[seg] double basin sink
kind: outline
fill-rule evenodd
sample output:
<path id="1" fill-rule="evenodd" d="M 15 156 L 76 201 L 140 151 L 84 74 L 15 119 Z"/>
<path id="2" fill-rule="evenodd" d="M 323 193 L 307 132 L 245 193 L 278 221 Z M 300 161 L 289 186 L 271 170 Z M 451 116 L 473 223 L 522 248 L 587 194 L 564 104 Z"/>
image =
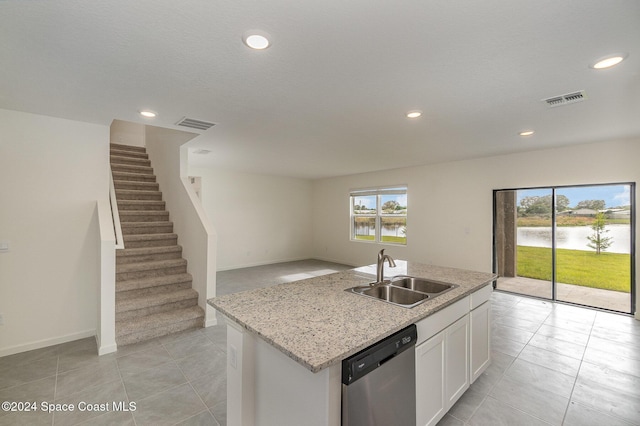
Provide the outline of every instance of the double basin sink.
<path id="1" fill-rule="evenodd" d="M 421 278 L 406 276 L 393 277 L 390 281 L 385 281 L 370 285 L 353 287 L 346 290 L 346 291 L 384 301 L 399 306 L 409 308 L 413 308 L 419 304 L 450 291 L 459 285 L 438 282 Z"/>

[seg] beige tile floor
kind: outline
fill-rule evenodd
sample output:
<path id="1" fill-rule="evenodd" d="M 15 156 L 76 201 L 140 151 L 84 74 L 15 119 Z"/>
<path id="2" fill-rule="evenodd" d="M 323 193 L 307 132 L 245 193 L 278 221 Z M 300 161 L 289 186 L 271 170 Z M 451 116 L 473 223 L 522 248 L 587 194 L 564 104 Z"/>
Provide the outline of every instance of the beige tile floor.
<path id="1" fill-rule="evenodd" d="M 496 292 L 492 297 L 493 323 L 492 327 L 493 361 L 491 366 L 471 387 L 440 424 L 449 425 L 640 425 L 640 323 L 628 317 Z M 222 322 L 218 326 L 181 333 L 122 348 L 117 353 L 98 357 L 92 338 L 0 358 L 0 400 L 67 403 L 119 401 L 136 403 L 136 412 L 94 411 L 15 413 L 0 412 L 0 425 L 226 425 L 226 329 Z M 221 272 L 217 276 L 220 295 L 338 271 L 348 266 L 315 261 L 303 261 Z"/>

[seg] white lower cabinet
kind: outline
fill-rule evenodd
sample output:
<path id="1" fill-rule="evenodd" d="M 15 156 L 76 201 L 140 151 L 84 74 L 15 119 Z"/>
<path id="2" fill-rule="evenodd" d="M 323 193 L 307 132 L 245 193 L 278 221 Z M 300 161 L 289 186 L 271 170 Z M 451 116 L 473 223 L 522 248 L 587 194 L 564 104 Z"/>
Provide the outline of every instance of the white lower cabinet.
<path id="1" fill-rule="evenodd" d="M 477 378 L 483 373 L 490 363 L 490 298 L 493 287 L 489 284 L 436 313 L 416 323 L 418 334 L 416 350 L 416 426 L 429 426 L 437 424 Z"/>
<path id="2" fill-rule="evenodd" d="M 470 316 L 470 344 L 471 356 L 470 363 L 471 367 L 470 376 L 472 384 L 486 369 L 490 363 L 490 325 L 491 317 L 490 302 L 486 302 L 471 311 Z"/>
<path id="3" fill-rule="evenodd" d="M 442 331 L 416 347 L 416 413 L 417 425 L 421 426 L 428 425 L 434 425 L 443 417 L 446 412 L 445 387 L 445 332 Z"/>
<path id="4" fill-rule="evenodd" d="M 467 314 L 437 334 L 416 347 L 416 403 L 417 410 L 416 417 L 418 426 L 435 425 L 469 387 L 469 315 Z"/>
<path id="5" fill-rule="evenodd" d="M 469 346 L 469 315 L 465 315 L 445 330 L 445 394 L 447 405 L 447 412 L 470 386 L 469 373 L 469 359 L 470 355 Z"/>

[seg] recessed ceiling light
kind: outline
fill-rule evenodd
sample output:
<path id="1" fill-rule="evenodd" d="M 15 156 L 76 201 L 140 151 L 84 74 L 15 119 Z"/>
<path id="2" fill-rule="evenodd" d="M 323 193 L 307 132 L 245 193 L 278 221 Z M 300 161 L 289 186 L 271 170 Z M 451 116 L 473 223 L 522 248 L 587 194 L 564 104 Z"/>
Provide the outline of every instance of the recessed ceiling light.
<path id="1" fill-rule="evenodd" d="M 150 110 L 143 110 L 139 111 L 139 113 L 140 115 L 146 118 L 153 118 L 157 116 L 157 113 L 154 112 Z"/>
<path id="2" fill-rule="evenodd" d="M 525 137 L 533 135 L 535 132 L 532 130 L 527 130 L 519 133 L 520 136 Z"/>
<path id="3" fill-rule="evenodd" d="M 252 49 L 259 50 L 264 50 L 270 46 L 270 42 L 267 34 L 261 31 L 247 31 L 243 36 L 243 41 L 245 45 Z"/>
<path id="4" fill-rule="evenodd" d="M 598 69 L 604 69 L 612 67 L 620 63 L 626 58 L 626 54 L 616 54 L 600 59 L 591 65 L 591 68 Z"/>
<path id="5" fill-rule="evenodd" d="M 421 116 L 422 115 L 422 111 L 416 110 L 411 111 L 407 112 L 406 117 L 409 118 L 417 118 Z"/>

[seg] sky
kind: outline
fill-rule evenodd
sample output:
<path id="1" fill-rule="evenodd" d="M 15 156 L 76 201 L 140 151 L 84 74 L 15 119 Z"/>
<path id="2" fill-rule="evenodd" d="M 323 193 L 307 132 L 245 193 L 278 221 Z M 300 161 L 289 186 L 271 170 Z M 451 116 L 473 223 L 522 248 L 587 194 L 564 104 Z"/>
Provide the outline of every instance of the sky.
<path id="1" fill-rule="evenodd" d="M 604 200 L 607 208 L 630 205 L 630 185 L 599 185 L 595 186 L 561 187 L 556 188 L 556 195 L 565 195 L 569 200 L 569 207 L 575 207 L 578 202 L 585 200 Z M 550 188 L 538 189 L 518 190 L 517 201 L 519 206 L 521 198 L 529 196 L 543 196 L 552 194 Z"/>

